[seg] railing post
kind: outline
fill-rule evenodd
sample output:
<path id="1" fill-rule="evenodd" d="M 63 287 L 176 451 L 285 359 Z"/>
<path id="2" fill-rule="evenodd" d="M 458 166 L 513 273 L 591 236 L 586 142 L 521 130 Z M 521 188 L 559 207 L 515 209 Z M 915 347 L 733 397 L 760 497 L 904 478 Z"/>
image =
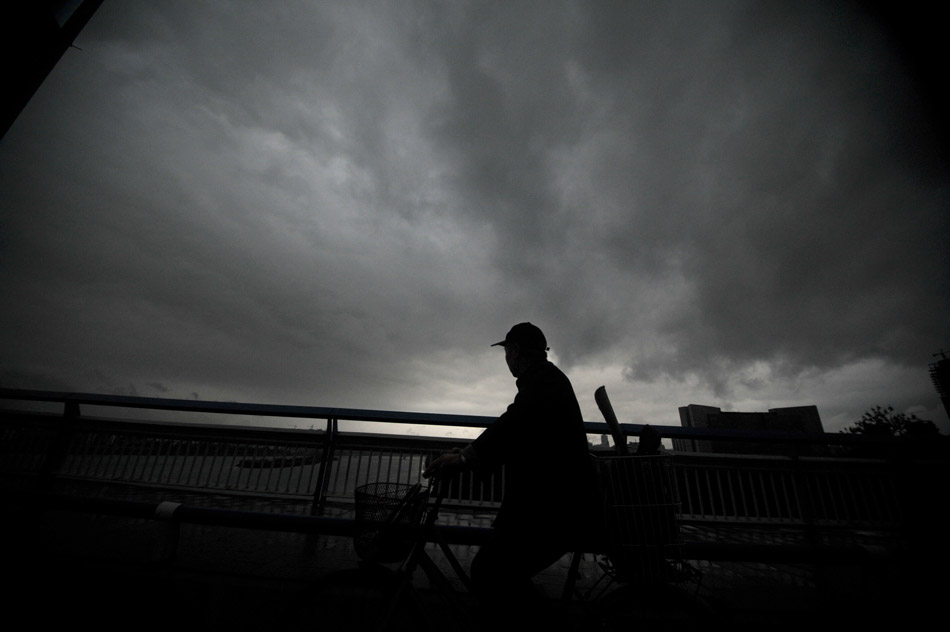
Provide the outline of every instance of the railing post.
<path id="1" fill-rule="evenodd" d="M 45 487 L 51 485 L 54 474 L 64 463 L 74 430 L 75 424 L 80 415 L 79 403 L 67 397 L 64 402 L 64 410 L 62 422 L 60 426 L 52 440 L 40 473 L 41 484 Z"/>
<path id="2" fill-rule="evenodd" d="M 815 503 L 806 472 L 804 470 L 800 456 L 800 452 L 796 447 L 792 455 L 792 467 L 794 484 L 798 491 L 798 499 L 807 543 L 813 546 L 817 546 L 819 542 L 817 531 Z"/>
<path id="3" fill-rule="evenodd" d="M 329 481 L 329 471 L 332 466 L 334 455 L 335 446 L 338 429 L 337 419 L 330 417 L 327 421 L 326 432 L 324 440 L 322 459 L 319 466 L 318 475 L 311 508 L 311 515 L 318 515 L 322 511 L 325 500 L 326 492 Z"/>

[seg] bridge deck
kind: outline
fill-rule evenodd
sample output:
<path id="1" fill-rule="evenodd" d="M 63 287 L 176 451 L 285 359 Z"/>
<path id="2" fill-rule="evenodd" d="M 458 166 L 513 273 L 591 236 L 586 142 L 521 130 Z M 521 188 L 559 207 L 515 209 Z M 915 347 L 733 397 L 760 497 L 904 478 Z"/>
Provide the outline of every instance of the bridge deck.
<path id="1" fill-rule="evenodd" d="M 202 524 L 180 524 L 176 538 L 170 540 L 169 522 L 50 508 L 44 511 L 1 516 L 8 531 L 4 540 L 15 554 L 8 568 L 19 580 L 9 595 L 12 608 L 40 624 L 91 623 L 102 629 L 152 625 L 191 629 L 270 630 L 295 596 L 305 590 L 310 582 L 334 571 L 355 566 L 356 558 L 350 538 L 344 535 L 318 535 Z M 876 559 L 876 535 L 867 533 L 859 544 L 848 538 L 870 554 L 861 564 L 846 560 L 839 563 L 798 563 L 763 560 L 697 559 L 692 563 L 703 573 L 700 595 L 728 615 L 731 629 L 768 625 L 773 628 L 792 629 L 831 618 L 877 620 L 889 614 L 898 589 L 893 560 Z M 743 545 L 747 558 L 756 545 L 769 552 L 797 544 L 802 534 L 779 530 L 686 525 L 683 536 L 694 551 L 703 551 L 703 545 L 719 544 L 728 547 Z M 553 600 L 559 596 L 567 576 L 568 556 L 536 578 L 540 589 Z M 240 510 L 300 512 L 301 507 L 281 507 L 276 501 L 218 497 L 218 502 Z M 444 513 L 442 524 L 488 528 L 490 514 Z M 598 575 L 597 556 L 586 555 L 580 588 L 585 589 Z M 478 546 L 457 543 L 452 549 L 466 568 Z M 916 602 L 925 607 L 924 593 L 917 593 Z M 432 555 L 450 573 L 438 551 Z M 141 499 L 153 499 L 148 490 L 141 491 Z M 169 542 L 174 542 L 174 557 L 169 558 Z M 907 599 L 896 599 L 905 613 Z M 420 587 L 426 589 L 425 576 L 420 572 Z M 830 543 L 834 534 L 821 535 Z"/>

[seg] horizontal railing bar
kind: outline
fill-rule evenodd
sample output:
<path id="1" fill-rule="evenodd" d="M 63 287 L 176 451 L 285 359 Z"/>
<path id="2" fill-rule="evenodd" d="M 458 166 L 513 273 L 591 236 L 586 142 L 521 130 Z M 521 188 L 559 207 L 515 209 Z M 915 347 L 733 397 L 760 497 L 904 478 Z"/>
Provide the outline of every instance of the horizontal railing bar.
<path id="1" fill-rule="evenodd" d="M 313 429 L 277 427 L 232 425 L 135 419 L 124 419 L 95 416 L 84 416 L 75 420 L 79 427 L 104 431 L 148 435 L 160 433 L 178 434 L 192 438 L 210 437 L 217 438 L 238 437 L 260 439 L 290 439 L 299 434 L 300 440 L 326 436 L 326 429 L 321 426 Z M 344 437 L 348 444 L 377 446 L 381 444 L 391 445 L 408 444 L 414 445 L 427 444 L 434 446 L 463 443 L 469 440 L 456 437 L 436 437 L 421 435 L 384 434 L 347 431 L 337 431 L 338 436 Z M 15 420 L 20 413 L 32 423 L 56 428 L 62 420 L 62 415 L 0 409 L 0 420 L 5 418 Z"/>
<path id="2" fill-rule="evenodd" d="M 95 416 L 84 416 L 74 420 L 78 427 L 100 430 L 106 432 L 122 432 L 130 434 L 152 434 L 171 433 L 192 436 L 227 437 L 232 435 L 246 437 L 250 434 L 257 438 L 270 438 L 286 439 L 296 435 L 307 437 L 321 436 L 327 434 L 324 426 L 312 429 L 258 426 L 249 426 L 139 419 L 130 419 Z M 17 415 L 22 414 L 24 420 L 28 419 L 31 424 L 47 426 L 55 428 L 61 424 L 63 418 L 61 414 L 42 413 L 4 409 L 0 409 L 0 419 L 17 420 Z"/>
<path id="3" fill-rule="evenodd" d="M 334 419 L 345 421 L 416 424 L 451 427 L 487 428 L 497 418 L 484 416 L 405 412 L 341 408 L 262 404 L 173 399 L 0 388 L 0 399 L 56 403 L 174 411 L 310 419 Z M 650 425 L 665 439 L 703 439 L 811 445 L 898 445 L 909 448 L 918 445 L 932 445 L 933 438 L 923 439 L 842 433 L 807 433 L 772 430 L 746 430 Z M 600 422 L 583 422 L 587 434 L 610 434 L 607 424 Z M 622 423 L 622 427 L 628 437 L 635 438 L 647 424 Z"/>
<path id="4" fill-rule="evenodd" d="M 91 394 L 0 389 L 0 399 L 7 399 L 53 403 L 57 402 L 87 405 L 225 414 L 320 419 L 331 419 L 388 423 L 405 423 L 453 426 L 486 427 L 493 421 L 493 417 L 388 411 L 359 409 L 208 401 Z"/>

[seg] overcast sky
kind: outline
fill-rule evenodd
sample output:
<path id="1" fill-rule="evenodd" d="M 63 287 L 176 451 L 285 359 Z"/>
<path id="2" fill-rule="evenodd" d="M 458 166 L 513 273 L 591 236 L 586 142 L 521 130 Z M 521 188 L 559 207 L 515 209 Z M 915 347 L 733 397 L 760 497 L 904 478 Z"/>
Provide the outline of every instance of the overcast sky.
<path id="1" fill-rule="evenodd" d="M 695 402 L 744 412 L 815 403 L 828 431 L 836 431 L 878 403 L 950 426 L 927 373 L 934 352 L 950 349 L 950 176 L 925 69 L 893 32 L 846 2 L 316 2 L 106 1 L 1 141 L 0 158 L 0 386 L 214 400 L 487 415 L 501 413 L 516 390 L 496 342 L 517 322 L 529 320 L 546 331 L 553 358 L 572 380 L 586 419 L 600 421 L 592 391 L 605 384 L 621 421 L 679 425 L 677 407 Z"/>

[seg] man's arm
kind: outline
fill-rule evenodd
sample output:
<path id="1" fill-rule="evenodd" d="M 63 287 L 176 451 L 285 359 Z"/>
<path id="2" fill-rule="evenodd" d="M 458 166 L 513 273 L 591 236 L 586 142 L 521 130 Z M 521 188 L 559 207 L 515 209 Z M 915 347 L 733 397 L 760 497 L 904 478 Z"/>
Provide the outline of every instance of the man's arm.
<path id="1" fill-rule="evenodd" d="M 529 426 L 531 419 L 525 412 L 538 407 L 538 389 L 531 380 L 519 380 L 519 390 L 514 399 L 503 414 L 481 433 L 475 440 L 463 449 L 455 449 L 436 458 L 422 474 L 426 477 L 456 472 L 462 469 L 472 468 L 478 470 L 505 464 L 510 458 L 531 445 L 530 437 L 532 430 Z"/>

